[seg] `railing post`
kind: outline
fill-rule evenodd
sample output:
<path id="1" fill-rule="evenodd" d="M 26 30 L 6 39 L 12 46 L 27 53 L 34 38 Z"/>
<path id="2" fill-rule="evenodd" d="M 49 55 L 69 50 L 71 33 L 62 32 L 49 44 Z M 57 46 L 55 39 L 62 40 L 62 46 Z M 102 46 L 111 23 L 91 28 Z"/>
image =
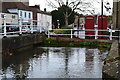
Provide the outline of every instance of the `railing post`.
<path id="1" fill-rule="evenodd" d="M 112 40 L 112 29 L 110 29 L 110 40 Z"/>
<path id="2" fill-rule="evenodd" d="M 33 22 L 31 18 L 31 33 L 33 33 L 33 29 L 34 25 L 33 27 Z"/>
<path id="3" fill-rule="evenodd" d="M 94 30 L 95 34 L 95 39 L 98 39 L 98 25 L 95 25 L 94 29 L 95 31 Z"/>
<path id="4" fill-rule="evenodd" d="M 7 34 L 6 25 L 6 15 L 4 15 L 4 38 L 5 38 Z"/>
<path id="5" fill-rule="evenodd" d="M 21 37 L 22 34 L 22 17 L 19 17 L 19 33 Z"/>
<path id="6" fill-rule="evenodd" d="M 41 28 L 43 27 L 40 27 L 40 34 L 42 32 Z"/>
<path id="7" fill-rule="evenodd" d="M 48 39 L 50 37 L 49 30 L 48 31 Z"/>
<path id="8" fill-rule="evenodd" d="M 95 39 L 98 39 L 98 31 L 96 27 L 95 30 Z"/>
<path id="9" fill-rule="evenodd" d="M 72 28 L 71 31 L 71 40 L 73 37 Z"/>
<path id="10" fill-rule="evenodd" d="M 118 30 L 118 39 L 119 41 L 118 42 L 120 43 L 120 30 Z"/>

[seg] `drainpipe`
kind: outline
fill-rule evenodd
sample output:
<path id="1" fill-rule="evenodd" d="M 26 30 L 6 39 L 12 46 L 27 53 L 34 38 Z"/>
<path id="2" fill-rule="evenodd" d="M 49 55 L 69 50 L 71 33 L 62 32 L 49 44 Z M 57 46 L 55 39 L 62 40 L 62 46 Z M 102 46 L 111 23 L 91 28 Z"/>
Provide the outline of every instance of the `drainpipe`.
<path id="1" fill-rule="evenodd" d="M 118 30 L 118 2 L 119 4 L 118 0 L 117 0 L 116 5 L 116 27 Z"/>

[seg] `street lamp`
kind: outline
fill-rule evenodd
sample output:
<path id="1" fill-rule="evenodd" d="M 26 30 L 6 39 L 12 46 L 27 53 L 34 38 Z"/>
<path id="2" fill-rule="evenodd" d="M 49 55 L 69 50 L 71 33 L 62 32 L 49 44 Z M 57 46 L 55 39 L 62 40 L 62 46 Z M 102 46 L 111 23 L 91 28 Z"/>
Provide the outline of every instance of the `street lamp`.
<path id="1" fill-rule="evenodd" d="M 57 20 L 58 26 L 58 30 L 60 26 L 59 20 Z"/>

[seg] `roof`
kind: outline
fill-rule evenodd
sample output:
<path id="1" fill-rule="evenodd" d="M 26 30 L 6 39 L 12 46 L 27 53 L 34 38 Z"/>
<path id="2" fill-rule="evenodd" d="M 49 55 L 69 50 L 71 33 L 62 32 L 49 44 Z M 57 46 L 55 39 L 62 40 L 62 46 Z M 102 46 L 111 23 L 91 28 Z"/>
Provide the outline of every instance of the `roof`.
<path id="1" fill-rule="evenodd" d="M 38 13 L 49 15 L 51 16 L 51 13 L 49 12 L 41 11 Z"/>
<path id="2" fill-rule="evenodd" d="M 29 7 L 32 11 L 39 12 L 40 12 L 40 7 L 37 5 L 33 6 L 29 6 Z"/>
<path id="3" fill-rule="evenodd" d="M 6 12 L 5 13 L 9 11 L 6 9 L 15 9 L 24 10 L 31 11 L 30 7 L 28 6 L 27 6 L 21 2 L 3 2 L 2 5 L 2 12 Z"/>
<path id="4" fill-rule="evenodd" d="M 39 5 L 34 5 L 36 6 L 29 6 L 33 12 L 41 13 L 42 14 L 51 15 L 51 13 L 50 12 L 42 11 L 40 9 Z"/>

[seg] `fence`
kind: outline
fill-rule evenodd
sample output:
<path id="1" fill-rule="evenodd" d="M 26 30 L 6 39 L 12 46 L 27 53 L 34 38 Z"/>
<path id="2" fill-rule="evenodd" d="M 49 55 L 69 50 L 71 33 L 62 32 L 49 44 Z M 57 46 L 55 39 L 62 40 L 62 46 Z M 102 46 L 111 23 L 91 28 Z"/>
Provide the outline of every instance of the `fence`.
<path id="1" fill-rule="evenodd" d="M 115 39 L 113 38 L 118 38 L 120 44 L 120 30 L 111 30 L 113 29 L 106 30 L 108 29 L 104 30 L 99 30 L 96 28 L 94 29 L 82 29 L 84 30 L 78 29 L 59 29 L 45 30 L 43 31 L 48 32 L 45 34 L 49 36 L 47 37 L 54 36 L 64 36 L 62 35 L 66 36 L 70 36 L 70 38 L 73 38 L 74 36 L 78 37 L 81 36 L 86 37 L 82 39 L 84 39 L 88 36 L 89 37 L 94 37 L 94 39 L 98 39 L 98 37 L 106 37 L 110 39 L 111 40 Z M 19 35 L 23 35 L 21 34 L 28 31 L 22 31 L 22 27 L 25 26 L 29 26 L 30 28 L 29 34 L 30 33 L 38 32 L 41 33 L 42 31 L 41 26 L 37 25 L 40 21 L 29 19 L 25 20 L 28 21 L 30 24 L 29 25 L 25 24 L 27 25 L 23 25 L 23 19 L 22 18 L 16 19 L 10 19 L 6 18 L 6 16 L 3 17 L 5 18 L 0 18 L 1 22 L 0 26 L 1 30 L 0 31 L 0 35 L 3 35 L 5 38 L 7 35 L 8 34 L 12 34 L 10 33 L 14 34 L 18 33 Z M 7 27 L 9 27 L 10 26 L 17 26 L 19 28 L 18 31 L 13 31 L 7 32 Z M 69 31 L 69 33 L 65 34 L 57 34 L 52 31 L 56 31 L 57 30 Z M 17 25 L 11 25 L 7 24 L 8 19 L 9 20 L 12 20 L 17 21 L 16 24 Z M 109 33 L 109 35 L 98 35 L 99 32 L 104 32 L 105 31 Z M 94 31 L 94 35 L 85 34 L 85 31 Z M 119 34 L 115 36 L 115 35 L 112 34 L 117 31 L 118 33 Z M 84 34 L 79 33 L 81 32 L 84 32 Z M 74 33 L 77 32 L 77 34 Z M 38 29 L 33 29 L 36 28 Z M 34 24 L 35 23 L 37 24 Z"/>
<path id="2" fill-rule="evenodd" d="M 47 37 L 54 36 L 70 36 L 71 40 L 74 36 L 78 37 L 82 36 L 85 37 L 80 39 L 86 39 L 86 37 L 94 37 L 94 39 L 98 39 L 98 37 L 106 37 L 107 39 L 112 40 L 115 38 L 117 38 L 119 41 L 120 44 L 120 32 L 119 34 L 120 30 L 112 30 L 113 29 L 104 30 L 100 29 L 102 30 L 99 30 L 95 28 L 96 29 L 82 29 L 84 30 L 79 29 L 75 30 L 76 29 L 56 29 L 48 30 L 48 32 L 46 34 L 49 36 Z M 58 30 L 63 31 L 68 31 L 71 33 L 67 34 L 61 34 L 63 33 L 57 34 L 53 32 Z M 84 31 L 94 31 L 94 35 L 85 34 L 86 32 Z M 104 34 L 100 35 L 98 33 L 101 32 L 106 32 L 110 34 L 106 34 L 102 35 Z M 116 31 L 119 33 L 117 35 L 113 35 L 113 33 L 117 32 Z M 77 32 L 77 34 L 74 33 Z M 79 33 L 82 32 L 84 33 Z M 102 39 L 103 38 L 101 38 L 101 39 Z"/>
<path id="3" fill-rule="evenodd" d="M 5 37 L 9 34 L 13 33 L 11 34 L 17 34 L 22 35 L 24 33 L 28 33 L 26 32 L 32 33 L 37 32 L 41 33 L 42 31 L 48 29 L 46 27 L 42 28 L 44 27 L 37 25 L 39 23 L 40 25 L 40 21 L 36 20 L 28 19 L 22 19 L 21 17 L 19 18 L 13 18 L 15 19 L 11 18 L 6 18 L 5 14 L 4 17 L 5 18 L 0 18 L 0 35 L 3 35 Z M 15 28 L 16 26 L 17 30 L 13 31 L 14 30 L 8 31 L 9 29 L 7 31 L 7 28 L 10 28 L 13 27 Z M 22 28 L 26 26 L 28 28 Z M 25 23 L 27 24 L 22 24 Z M 15 23 L 12 23 L 13 22 Z"/>

